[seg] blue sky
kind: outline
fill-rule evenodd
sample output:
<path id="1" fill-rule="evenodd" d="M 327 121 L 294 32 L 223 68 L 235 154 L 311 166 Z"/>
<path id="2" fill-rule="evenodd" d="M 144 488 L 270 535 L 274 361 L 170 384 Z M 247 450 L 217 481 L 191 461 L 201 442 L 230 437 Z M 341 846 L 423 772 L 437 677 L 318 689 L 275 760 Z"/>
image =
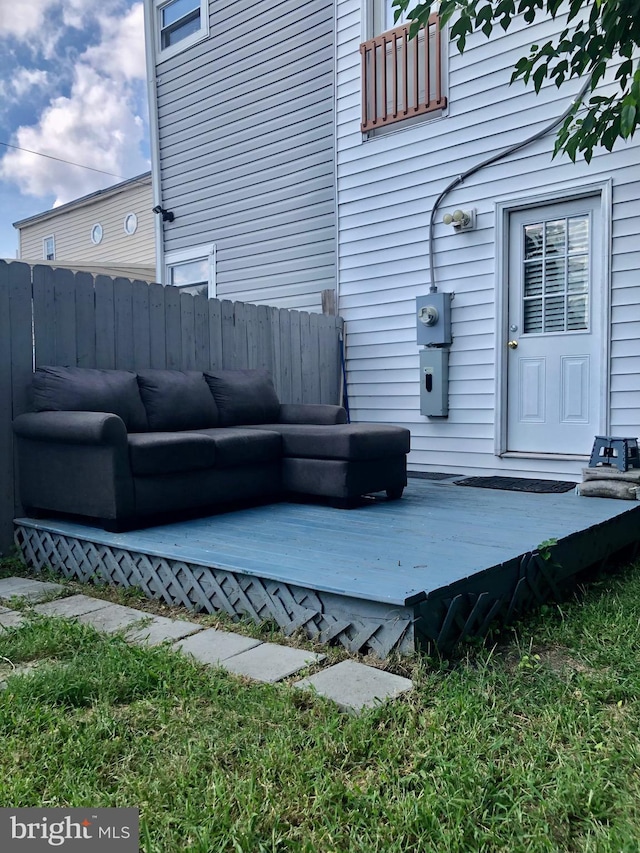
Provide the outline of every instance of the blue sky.
<path id="1" fill-rule="evenodd" d="M 142 4 L 139 0 L 0 0 L 0 142 L 15 146 L 0 145 L 0 257 L 15 258 L 18 245 L 17 234 L 12 223 L 150 169 Z M 50 160 L 19 148 L 60 158 Z M 86 169 L 60 162 L 66 160 L 92 168 Z"/>

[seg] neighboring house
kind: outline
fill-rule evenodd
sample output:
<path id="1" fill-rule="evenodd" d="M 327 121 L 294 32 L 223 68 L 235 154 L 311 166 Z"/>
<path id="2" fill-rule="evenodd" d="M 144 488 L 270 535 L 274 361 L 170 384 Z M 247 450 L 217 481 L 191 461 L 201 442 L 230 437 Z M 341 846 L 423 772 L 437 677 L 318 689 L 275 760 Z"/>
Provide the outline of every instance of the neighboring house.
<path id="1" fill-rule="evenodd" d="M 561 20 L 527 25 L 519 18 L 506 33 L 471 38 L 462 57 L 433 24 L 415 47 L 393 23 L 389 0 L 363 0 L 256 2 L 246 20 L 246 3 L 217 4 L 203 0 L 146 0 L 148 60 L 157 91 L 150 104 L 156 121 L 154 202 L 173 212 L 175 221 L 163 223 L 160 265 L 166 278 L 175 258 L 208 257 L 220 297 L 320 310 L 320 292 L 335 284 L 339 311 L 346 321 L 348 382 L 352 415 L 356 420 L 400 423 L 412 429 L 411 469 L 578 479 L 597 433 L 636 437 L 640 431 L 640 178 L 638 141 L 618 142 L 613 152 L 599 151 L 590 164 L 553 156 L 554 131 L 470 176 L 447 196 L 435 218 L 433 258 L 429 259 L 429 220 L 436 198 L 456 176 L 539 131 L 562 114 L 581 83 L 544 87 L 540 94 L 508 80 L 517 59 L 561 29 Z M 431 259 L 438 291 L 453 292 L 447 418 L 420 415 L 421 374 L 416 329 L 416 299 L 429 293 Z M 444 225 L 443 213 L 468 212 L 473 228 Z"/>
<path id="2" fill-rule="evenodd" d="M 160 272 L 163 283 L 197 284 L 208 277 L 213 295 L 249 302 L 320 311 L 322 290 L 335 288 L 336 272 L 333 77 L 334 69 L 333 0 L 286 0 L 280 4 L 259 0 L 248 15 L 244 2 L 216 3 L 205 0 L 146 1 L 149 80 L 155 79 L 157 96 L 150 104 L 152 131 L 156 125 L 153 171 L 159 169 L 154 202 L 175 215 L 174 222 L 157 221 L 162 230 Z"/>
<path id="3" fill-rule="evenodd" d="M 55 266 L 62 266 L 94 272 L 103 272 L 148 280 L 155 279 L 155 246 L 151 172 L 143 174 L 79 198 L 60 206 L 14 223 L 19 232 L 19 258 L 30 263 L 43 262 Z"/>

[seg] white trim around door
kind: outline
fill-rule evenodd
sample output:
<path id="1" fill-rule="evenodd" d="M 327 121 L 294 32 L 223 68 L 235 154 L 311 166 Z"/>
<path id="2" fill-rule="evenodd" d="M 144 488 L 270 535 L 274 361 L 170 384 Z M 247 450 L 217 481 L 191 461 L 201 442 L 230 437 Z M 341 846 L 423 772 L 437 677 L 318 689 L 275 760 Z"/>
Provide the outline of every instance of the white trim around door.
<path id="1" fill-rule="evenodd" d="M 495 205 L 496 239 L 496 270 L 495 293 L 496 317 L 495 344 L 495 438 L 494 451 L 497 456 L 516 456 L 526 458 L 565 459 L 583 457 L 566 453 L 550 454 L 544 450 L 510 453 L 508 445 L 508 353 L 507 344 L 509 340 L 509 244 L 510 224 L 513 217 L 526 211 L 551 205 L 571 204 L 582 199 L 595 199 L 599 223 L 598 231 L 592 234 L 592 250 L 600 264 L 600 285 L 596 290 L 595 301 L 591 306 L 591 325 L 599 340 L 599 385 L 591 390 L 597 395 L 598 421 L 593 433 L 607 433 L 609 421 L 610 348 L 611 181 L 603 183 L 583 186 L 578 188 L 499 203 Z"/>

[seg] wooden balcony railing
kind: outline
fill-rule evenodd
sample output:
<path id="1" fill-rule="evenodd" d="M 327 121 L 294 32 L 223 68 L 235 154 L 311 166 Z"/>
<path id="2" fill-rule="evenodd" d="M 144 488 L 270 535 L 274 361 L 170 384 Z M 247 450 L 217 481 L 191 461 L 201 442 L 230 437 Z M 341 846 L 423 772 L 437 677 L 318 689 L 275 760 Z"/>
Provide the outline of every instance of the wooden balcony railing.
<path id="1" fill-rule="evenodd" d="M 403 120 L 441 109 L 446 106 L 446 99 L 442 93 L 442 58 L 440 29 L 437 15 L 431 15 L 427 26 L 421 29 L 413 39 L 409 39 L 409 23 L 405 24 L 371 39 L 361 45 L 363 94 L 361 131 L 366 132 Z"/>

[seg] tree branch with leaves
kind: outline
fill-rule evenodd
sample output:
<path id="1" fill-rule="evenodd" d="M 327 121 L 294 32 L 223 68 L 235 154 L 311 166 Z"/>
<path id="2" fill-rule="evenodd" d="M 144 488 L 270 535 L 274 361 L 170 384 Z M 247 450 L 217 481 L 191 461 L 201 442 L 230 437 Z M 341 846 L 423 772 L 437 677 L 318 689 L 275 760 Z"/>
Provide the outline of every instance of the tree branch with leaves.
<path id="1" fill-rule="evenodd" d="M 640 117 L 640 0 L 518 0 L 441 0 L 438 8 L 441 28 L 451 21 L 450 37 L 462 54 L 465 50 L 468 36 L 479 31 L 489 38 L 497 25 L 507 32 L 515 16 L 522 15 L 527 25 L 545 17 L 563 19 L 562 31 L 544 44 L 532 44 L 528 55 L 517 61 L 510 82 L 520 79 L 532 84 L 537 94 L 547 79 L 559 87 L 572 78 L 591 79 L 582 98 L 576 102 L 558 131 L 554 153 L 564 152 L 574 161 L 580 153 L 588 163 L 599 145 L 610 151 L 618 139 L 630 139 L 637 129 Z M 433 6 L 438 6 L 431 0 L 393 0 L 397 18 L 409 8 L 410 33 L 412 37 L 427 23 Z M 609 71 L 615 91 L 610 94 L 598 94 L 595 89 Z"/>

